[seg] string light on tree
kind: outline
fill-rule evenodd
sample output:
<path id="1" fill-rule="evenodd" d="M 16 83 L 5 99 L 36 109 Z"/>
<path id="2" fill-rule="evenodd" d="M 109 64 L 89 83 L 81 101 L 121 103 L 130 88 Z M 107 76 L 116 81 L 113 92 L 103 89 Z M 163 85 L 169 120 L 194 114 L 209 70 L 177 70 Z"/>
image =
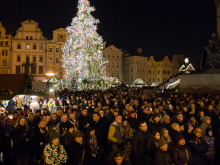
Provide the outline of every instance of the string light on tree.
<path id="1" fill-rule="evenodd" d="M 66 79 L 66 87 L 70 89 L 84 90 L 91 89 L 97 90 L 98 89 L 105 89 L 109 80 L 106 76 L 106 67 L 105 65 L 107 61 L 103 56 L 102 51 L 105 45 L 101 36 L 100 37 L 96 31 L 97 29 L 97 23 L 99 23 L 99 20 L 95 19 L 90 13 L 96 10 L 90 6 L 90 2 L 87 0 L 78 0 L 78 9 L 77 16 L 74 18 L 72 20 L 71 26 L 65 28 L 69 31 L 69 36 L 63 46 L 62 49 L 63 52 L 62 61 L 65 72 L 64 78 Z M 73 87 L 74 83 L 77 87 L 75 88 Z"/>

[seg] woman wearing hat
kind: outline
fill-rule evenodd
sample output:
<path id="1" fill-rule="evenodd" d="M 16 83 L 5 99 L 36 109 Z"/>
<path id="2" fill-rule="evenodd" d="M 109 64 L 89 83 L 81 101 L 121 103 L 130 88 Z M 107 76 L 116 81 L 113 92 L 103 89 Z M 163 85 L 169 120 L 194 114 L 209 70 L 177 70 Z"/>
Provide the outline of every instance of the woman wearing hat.
<path id="1" fill-rule="evenodd" d="M 185 143 L 185 139 L 183 135 L 179 134 L 176 137 L 176 142 L 177 142 L 175 146 L 174 148 L 173 146 L 172 153 L 172 157 L 175 164 L 176 165 L 192 165 L 192 159 L 191 150 L 187 147 Z"/>
<path id="2" fill-rule="evenodd" d="M 168 150 L 168 145 L 166 140 L 162 139 L 161 138 L 158 142 L 158 149 L 154 157 L 154 159 L 155 165 L 170 165 L 172 164 L 172 160 L 169 153 L 168 154 L 167 148 Z"/>
<path id="3" fill-rule="evenodd" d="M 60 164 L 66 163 L 67 159 L 67 155 L 65 150 L 63 146 L 59 143 L 59 139 L 60 135 L 54 130 L 53 129 L 50 135 L 50 138 L 51 142 L 45 146 L 44 153 L 44 158 L 45 164 L 56 165 L 62 165 Z"/>
<path id="4" fill-rule="evenodd" d="M 201 119 L 203 123 L 198 127 L 201 128 L 202 132 L 202 137 L 205 137 L 206 135 L 206 129 L 208 128 L 212 128 L 211 123 L 211 118 L 209 116 L 205 116 L 201 118 Z"/>

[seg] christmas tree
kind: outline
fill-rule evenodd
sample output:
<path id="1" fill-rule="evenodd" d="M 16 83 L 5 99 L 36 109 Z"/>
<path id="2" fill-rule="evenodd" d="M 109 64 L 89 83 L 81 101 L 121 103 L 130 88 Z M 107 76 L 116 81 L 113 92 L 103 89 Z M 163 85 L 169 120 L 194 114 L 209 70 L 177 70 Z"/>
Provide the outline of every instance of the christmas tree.
<path id="1" fill-rule="evenodd" d="M 65 71 L 64 77 L 66 80 L 66 87 L 71 90 L 74 79 L 76 81 L 76 85 L 78 90 L 82 90 L 93 89 L 93 90 L 104 89 L 107 87 L 108 80 L 106 76 L 106 67 L 105 65 L 107 61 L 103 56 L 102 51 L 105 45 L 101 36 L 98 35 L 97 30 L 97 24 L 100 21 L 96 19 L 89 13 L 95 11 L 94 7 L 90 7 L 90 2 L 87 0 L 78 0 L 78 9 L 77 16 L 74 18 L 72 20 L 71 26 L 65 28 L 69 31 L 69 36 L 64 44 L 62 48 L 63 52 L 64 53 L 62 57 L 63 67 Z"/>

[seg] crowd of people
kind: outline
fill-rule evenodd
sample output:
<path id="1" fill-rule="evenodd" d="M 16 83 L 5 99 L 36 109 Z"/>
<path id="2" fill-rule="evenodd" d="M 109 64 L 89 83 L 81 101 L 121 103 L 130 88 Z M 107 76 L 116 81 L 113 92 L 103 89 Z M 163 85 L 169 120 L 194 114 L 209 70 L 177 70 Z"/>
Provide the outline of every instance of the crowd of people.
<path id="1" fill-rule="evenodd" d="M 70 94 L 65 93 L 59 97 L 47 100 L 37 100 L 42 103 L 40 109 L 31 109 L 26 105 L 16 108 L 11 119 L 7 109 L 4 113 L 4 118 L 1 122 L 0 127 L 1 135 L 0 142 L 0 150 L 3 154 L 3 164 L 28 165 L 30 164 L 47 165 L 112 165 L 210 165 L 219 164 L 220 154 L 220 95 L 216 95 L 168 94 L 160 97 L 154 93 L 147 95 L 141 95 L 125 92 L 115 88 L 111 91 L 98 91 Z"/>

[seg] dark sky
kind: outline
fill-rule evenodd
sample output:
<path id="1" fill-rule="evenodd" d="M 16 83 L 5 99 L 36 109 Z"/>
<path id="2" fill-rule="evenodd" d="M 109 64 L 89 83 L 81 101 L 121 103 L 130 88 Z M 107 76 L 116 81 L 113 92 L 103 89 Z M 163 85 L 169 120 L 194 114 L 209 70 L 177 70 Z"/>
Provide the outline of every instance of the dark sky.
<path id="1" fill-rule="evenodd" d="M 212 33 L 216 32 L 216 12 L 214 2 L 214 0 L 90 0 L 92 6 L 95 6 L 96 10 L 93 14 L 95 18 L 100 20 L 100 24 L 98 24 L 98 33 L 107 41 L 117 47 L 128 50 L 133 50 L 139 48 L 143 48 L 143 53 L 147 56 L 158 56 L 173 55 L 176 53 L 181 53 L 193 59 L 199 59 L 204 49 L 204 47 L 208 45 L 208 41 L 211 39 Z M 62 27 L 64 28 L 70 25 L 72 18 L 76 16 L 78 0 L 4 0 L 4 5 L 0 5 L 0 20 L 3 24 L 3 26 L 12 26 L 15 30 L 20 27 L 20 22 L 31 19 L 39 23 L 39 26 L 42 30 L 45 37 L 50 38 L 52 35 L 52 31 Z"/>

